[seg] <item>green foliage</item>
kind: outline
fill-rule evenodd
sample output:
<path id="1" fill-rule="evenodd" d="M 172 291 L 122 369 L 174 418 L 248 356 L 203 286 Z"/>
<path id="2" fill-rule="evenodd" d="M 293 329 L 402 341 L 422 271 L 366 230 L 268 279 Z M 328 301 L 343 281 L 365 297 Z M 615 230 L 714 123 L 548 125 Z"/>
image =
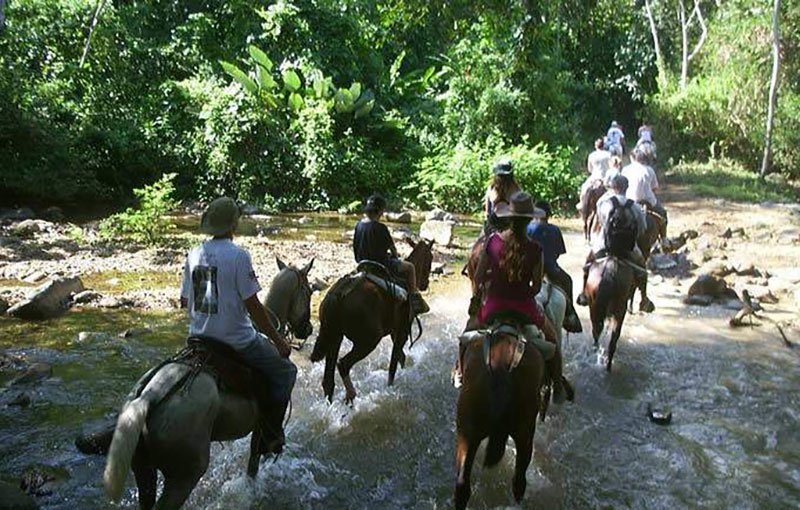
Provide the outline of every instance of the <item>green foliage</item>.
<path id="1" fill-rule="evenodd" d="M 471 147 L 460 145 L 435 157 L 426 159 L 417 175 L 416 181 L 411 187 L 418 195 L 420 202 L 434 204 L 447 209 L 460 212 L 475 212 L 481 208 L 484 195 L 491 178 L 491 165 L 503 156 L 513 161 L 516 179 L 521 188 L 532 194 L 536 200 L 541 199 L 557 204 L 574 197 L 582 179 L 581 172 L 570 164 L 572 151 L 565 148 L 551 149 L 541 143 L 532 146 L 522 145 L 506 146 L 498 141 L 487 146 L 479 145 Z"/>
<path id="2" fill-rule="evenodd" d="M 171 224 L 164 216 L 177 206 L 177 201 L 172 197 L 175 190 L 173 182 L 177 174 L 173 173 L 163 175 L 159 180 L 152 184 L 133 191 L 139 202 L 138 208 L 129 208 L 122 212 L 114 214 L 103 221 L 99 227 L 99 233 L 103 239 L 129 239 L 137 242 L 155 245 L 164 241 L 164 236 Z"/>
<path id="3" fill-rule="evenodd" d="M 756 203 L 767 201 L 783 202 L 788 201 L 795 201 L 800 199 L 800 186 L 792 185 L 781 179 L 763 181 L 759 179 L 756 173 L 749 171 L 739 163 L 728 159 L 713 159 L 705 163 L 687 163 L 676 165 L 667 175 L 671 183 L 688 185 L 694 192 L 702 196 L 726 199 L 730 201 Z"/>

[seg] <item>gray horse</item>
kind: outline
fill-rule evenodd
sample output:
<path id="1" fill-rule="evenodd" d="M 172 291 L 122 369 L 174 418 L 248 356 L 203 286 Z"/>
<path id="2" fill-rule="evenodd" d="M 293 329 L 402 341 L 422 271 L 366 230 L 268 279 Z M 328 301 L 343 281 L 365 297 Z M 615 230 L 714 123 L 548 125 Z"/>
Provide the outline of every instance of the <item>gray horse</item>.
<path id="1" fill-rule="evenodd" d="M 255 400 L 220 390 L 213 376 L 201 371 L 184 391 L 173 391 L 174 386 L 184 379 L 191 368 L 185 364 L 171 363 L 159 369 L 145 387 L 138 398 L 126 402 L 119 416 L 108 454 L 104 477 L 105 490 L 114 501 L 120 500 L 128 472 L 132 468 L 139 491 L 139 503 L 142 510 L 176 510 L 180 508 L 208 467 L 211 441 L 225 441 L 242 438 L 254 429 L 259 415 L 258 405 Z M 310 289 L 307 276 L 313 264 L 313 260 L 301 270 L 291 267 L 278 260 L 279 272 L 272 282 L 265 304 L 283 324 L 287 325 L 300 338 L 307 338 L 312 332 L 310 321 Z M 247 474 L 254 478 L 259 468 L 258 442 L 255 438 L 252 442 Z M 157 469 L 164 475 L 164 490 L 156 506 Z"/>

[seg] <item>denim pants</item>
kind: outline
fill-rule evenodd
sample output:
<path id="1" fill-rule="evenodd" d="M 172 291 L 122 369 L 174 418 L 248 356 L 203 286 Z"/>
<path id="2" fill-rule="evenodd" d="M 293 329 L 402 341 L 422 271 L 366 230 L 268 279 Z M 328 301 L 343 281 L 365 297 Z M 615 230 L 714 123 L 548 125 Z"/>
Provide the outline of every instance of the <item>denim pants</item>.
<path id="1" fill-rule="evenodd" d="M 271 396 L 276 400 L 282 402 L 289 400 L 296 380 L 297 369 L 293 362 L 286 358 L 281 357 L 274 345 L 261 333 L 256 338 L 244 347 L 237 350 L 249 365 L 261 372 L 269 382 Z"/>

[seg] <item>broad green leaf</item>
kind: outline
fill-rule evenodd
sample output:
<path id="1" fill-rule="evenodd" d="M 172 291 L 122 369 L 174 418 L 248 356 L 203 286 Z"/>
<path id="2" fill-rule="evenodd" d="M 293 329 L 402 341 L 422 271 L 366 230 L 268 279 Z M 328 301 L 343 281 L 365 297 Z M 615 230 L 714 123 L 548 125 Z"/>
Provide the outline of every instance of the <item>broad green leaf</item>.
<path id="1" fill-rule="evenodd" d="M 295 111 L 298 111 L 303 108 L 304 102 L 302 98 L 299 94 L 295 92 L 290 95 L 288 101 L 289 106 Z"/>
<path id="2" fill-rule="evenodd" d="M 320 78 L 315 79 L 313 83 L 313 87 L 315 94 L 318 98 L 323 98 L 327 96 L 329 88 L 329 82 L 324 78 L 318 77 Z"/>
<path id="3" fill-rule="evenodd" d="M 349 90 L 350 93 L 354 102 L 357 100 L 361 94 L 361 84 L 358 82 L 353 82 Z"/>
<path id="4" fill-rule="evenodd" d="M 353 101 L 352 96 L 349 90 L 345 89 L 339 89 L 335 96 L 335 100 L 336 110 L 340 112 L 347 112 L 352 110 L 353 105 Z"/>
<path id="5" fill-rule="evenodd" d="M 355 111 L 354 118 L 358 119 L 365 116 L 369 114 L 373 108 L 375 103 L 375 99 L 368 101 L 362 106 Z"/>
<path id="6" fill-rule="evenodd" d="M 273 66 L 272 62 L 264 52 L 254 45 L 249 45 L 248 49 L 251 56 L 259 65 L 265 68 L 268 72 L 272 70 Z"/>
<path id="7" fill-rule="evenodd" d="M 258 90 L 258 84 L 236 66 L 234 64 L 224 61 L 219 61 L 220 64 L 227 73 L 243 86 L 251 93 L 255 94 Z"/>
<path id="8" fill-rule="evenodd" d="M 269 71 L 260 65 L 257 65 L 257 75 L 258 81 L 261 86 L 263 90 L 272 90 L 277 85 L 275 81 L 270 74 Z"/>
<path id="9" fill-rule="evenodd" d="M 292 92 L 296 92 L 301 86 L 301 81 L 299 77 L 296 72 L 290 69 L 288 69 L 283 72 L 283 80 L 285 85 L 288 90 Z"/>

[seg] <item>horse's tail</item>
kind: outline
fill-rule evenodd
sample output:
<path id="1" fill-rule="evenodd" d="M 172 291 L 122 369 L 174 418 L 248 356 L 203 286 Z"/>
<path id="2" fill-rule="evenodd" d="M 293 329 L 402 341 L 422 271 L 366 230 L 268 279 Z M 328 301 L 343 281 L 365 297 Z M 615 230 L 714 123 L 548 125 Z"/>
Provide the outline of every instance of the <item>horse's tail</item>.
<path id="1" fill-rule="evenodd" d="M 346 294 L 345 289 L 345 284 L 350 280 L 347 276 L 336 282 L 326 295 L 321 304 L 319 313 L 320 321 L 320 330 L 309 359 L 313 362 L 317 362 L 323 360 L 334 344 L 337 337 L 341 337 L 341 333 L 339 330 L 338 320 L 340 303 Z"/>
<path id="2" fill-rule="evenodd" d="M 593 305 L 594 311 L 594 317 L 602 325 L 607 317 L 610 306 L 614 299 L 616 292 L 616 286 L 611 271 L 617 271 L 620 262 L 614 258 L 608 258 L 604 263 L 600 280 L 595 297 Z M 610 266 L 613 264 L 618 267 L 612 269 Z"/>
<path id="3" fill-rule="evenodd" d="M 124 486 L 139 439 L 147 417 L 151 402 L 145 395 L 130 401 L 120 413 L 109 450 L 104 475 L 104 484 L 108 495 L 115 503 L 120 500 Z"/>
<path id="4" fill-rule="evenodd" d="M 509 368 L 505 363 L 498 363 L 496 367 L 489 367 L 490 372 L 489 381 L 489 436 L 484 463 L 485 467 L 492 467 L 499 463 L 505 452 L 507 440 L 509 435 L 511 402 L 511 398 L 513 389 L 511 375 Z"/>

